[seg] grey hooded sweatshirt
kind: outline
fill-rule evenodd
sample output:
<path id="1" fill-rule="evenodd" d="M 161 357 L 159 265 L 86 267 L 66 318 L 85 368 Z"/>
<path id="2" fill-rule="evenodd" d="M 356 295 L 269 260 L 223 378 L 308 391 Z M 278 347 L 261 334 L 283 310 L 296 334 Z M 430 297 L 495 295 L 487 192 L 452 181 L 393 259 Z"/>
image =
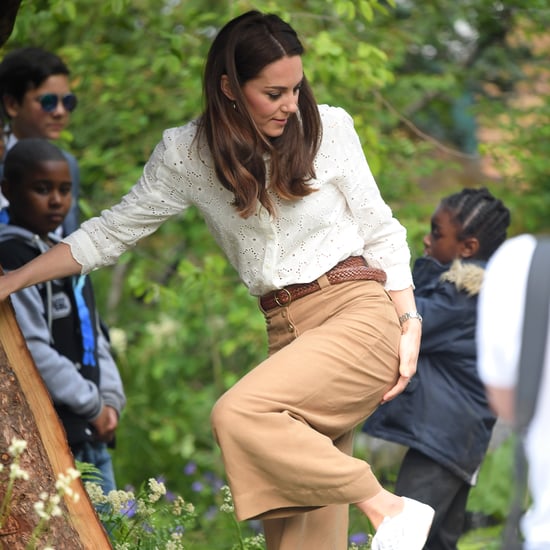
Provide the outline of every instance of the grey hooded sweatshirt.
<path id="1" fill-rule="evenodd" d="M 75 451 L 79 443 L 93 440 L 93 427 L 88 423 L 98 417 L 103 405 L 110 405 L 120 414 L 126 402 L 120 374 L 111 353 L 110 345 L 101 327 L 94 301 L 91 283 L 87 277 L 81 281 L 83 301 L 86 303 L 90 321 L 88 333 L 93 344 L 86 355 L 84 351 L 82 323 L 75 293 L 75 285 L 79 277 L 70 277 L 33 286 L 14 293 L 11 297 L 17 320 L 30 352 L 52 398 L 55 407 L 65 428 L 70 446 Z M 48 249 L 49 245 L 38 236 L 21 227 L 13 225 L 0 225 L 0 264 L 5 272 L 16 269 Z M 57 237 L 49 235 L 54 242 Z"/>

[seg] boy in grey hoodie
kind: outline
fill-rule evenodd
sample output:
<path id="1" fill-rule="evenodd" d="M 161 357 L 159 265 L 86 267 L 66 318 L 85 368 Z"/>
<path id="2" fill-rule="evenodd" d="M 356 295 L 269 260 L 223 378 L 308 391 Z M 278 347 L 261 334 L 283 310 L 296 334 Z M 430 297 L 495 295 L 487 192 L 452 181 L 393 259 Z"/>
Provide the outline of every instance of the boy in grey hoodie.
<path id="1" fill-rule="evenodd" d="M 87 276 L 71 277 L 29 287 L 13 294 L 11 298 L 17 320 L 35 363 L 47 387 L 66 432 L 69 445 L 76 459 L 93 464 L 100 470 L 102 478 L 101 484 L 105 494 L 116 488 L 111 457 L 107 447 L 113 443 L 121 412 L 126 401 L 120 374 L 110 352 L 109 342 L 102 331 L 94 300 L 92 285 Z M 18 141 L 6 155 L 2 191 L 9 201 L 9 224 L 2 227 L 0 234 L 0 264 L 5 271 L 16 269 L 50 248 L 59 240 L 52 232 L 62 223 L 70 209 L 72 198 L 72 185 L 69 165 L 62 151 L 45 139 L 29 138 Z"/>

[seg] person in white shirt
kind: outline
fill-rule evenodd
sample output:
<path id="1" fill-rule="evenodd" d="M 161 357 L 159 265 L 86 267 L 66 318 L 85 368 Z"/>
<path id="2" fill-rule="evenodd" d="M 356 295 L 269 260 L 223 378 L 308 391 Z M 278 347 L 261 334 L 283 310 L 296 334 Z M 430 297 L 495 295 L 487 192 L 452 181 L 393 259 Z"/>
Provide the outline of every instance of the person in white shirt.
<path id="1" fill-rule="evenodd" d="M 479 374 L 487 389 L 489 401 L 499 416 L 511 423 L 514 418 L 514 389 L 518 374 L 528 273 L 536 241 L 535 236 L 524 234 L 508 240 L 497 251 L 488 264 L 478 303 L 478 323 L 477 327 L 478 365 Z M 525 442 L 525 454 L 530 469 L 528 483 L 532 498 L 531 507 L 523 517 L 521 523 L 525 550 L 550 550 L 550 440 L 547 435 L 550 422 L 550 338 L 549 327 L 544 366 L 534 416 L 529 426 Z"/>
<path id="2" fill-rule="evenodd" d="M 214 406 L 211 421 L 222 455 L 238 519 L 262 519 L 268 550 L 347 550 L 348 505 L 352 502 L 368 517 L 377 531 L 371 544 L 374 550 L 420 550 L 423 546 L 435 511 L 418 501 L 396 496 L 382 487 L 365 461 L 352 457 L 352 432 L 381 403 L 400 394 L 416 371 L 422 320 L 415 307 L 406 232 L 383 200 L 369 168 L 350 116 L 340 108 L 317 105 L 302 66 L 303 47 L 294 30 L 277 16 L 250 11 L 230 21 L 219 32 L 209 51 L 204 78 L 205 111 L 199 119 L 166 131 L 145 166 L 142 177 L 119 204 L 88 221 L 63 242 L 29 264 L 0 278 L 0 300 L 19 288 L 47 279 L 83 272 L 114 263 L 118 257 L 169 218 L 194 205 L 201 212 L 212 233 L 252 295 L 257 296 L 268 327 L 269 357 L 228 390 Z"/>

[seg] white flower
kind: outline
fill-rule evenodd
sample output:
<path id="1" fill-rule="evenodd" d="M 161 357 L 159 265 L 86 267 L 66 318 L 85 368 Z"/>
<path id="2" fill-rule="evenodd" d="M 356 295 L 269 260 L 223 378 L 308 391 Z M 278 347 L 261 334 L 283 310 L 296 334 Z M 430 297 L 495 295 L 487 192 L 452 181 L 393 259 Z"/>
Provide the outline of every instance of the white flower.
<path id="1" fill-rule="evenodd" d="M 185 503 L 184 499 L 179 495 L 177 495 L 173 503 L 172 510 L 172 514 L 176 516 L 180 516 L 183 512 Z"/>
<path id="2" fill-rule="evenodd" d="M 33 504 L 33 506 L 35 511 L 39 517 L 39 518 L 44 519 L 49 519 L 48 515 L 45 510 L 45 506 L 43 501 L 41 500 Z"/>
<path id="3" fill-rule="evenodd" d="M 220 488 L 222 493 L 224 502 L 220 507 L 220 511 L 227 513 L 234 513 L 234 508 L 233 501 L 229 486 L 225 485 Z"/>
<path id="4" fill-rule="evenodd" d="M 165 548 L 165 550 L 184 550 L 184 548 L 180 540 L 176 538 L 172 535 L 173 540 L 167 541 Z"/>
<path id="5" fill-rule="evenodd" d="M 13 437 L 10 445 L 8 449 L 9 454 L 14 457 L 20 456 L 27 447 L 27 442 L 24 440 Z"/>
<path id="6" fill-rule="evenodd" d="M 108 502 L 108 498 L 103 492 L 102 487 L 98 483 L 94 482 L 86 481 L 84 484 L 86 490 L 91 500 L 94 505 L 104 504 Z"/>
<path id="7" fill-rule="evenodd" d="M 25 480 L 25 481 L 29 479 L 29 474 L 24 470 L 20 467 L 18 463 L 12 463 L 10 466 L 10 478 L 13 479 L 21 479 Z"/>
<path id="8" fill-rule="evenodd" d="M 133 505 L 135 498 L 134 493 L 120 490 L 112 490 L 102 502 L 110 504 L 114 513 L 121 514 L 129 505 Z"/>
<path id="9" fill-rule="evenodd" d="M 57 505 L 55 505 L 51 508 L 50 513 L 51 517 L 58 517 L 62 515 L 62 511 L 60 507 Z"/>
<path id="10" fill-rule="evenodd" d="M 150 492 L 148 497 L 149 502 L 153 503 L 158 501 L 161 497 L 166 494 L 166 488 L 163 482 L 159 482 L 153 478 L 148 479 L 148 484 Z"/>

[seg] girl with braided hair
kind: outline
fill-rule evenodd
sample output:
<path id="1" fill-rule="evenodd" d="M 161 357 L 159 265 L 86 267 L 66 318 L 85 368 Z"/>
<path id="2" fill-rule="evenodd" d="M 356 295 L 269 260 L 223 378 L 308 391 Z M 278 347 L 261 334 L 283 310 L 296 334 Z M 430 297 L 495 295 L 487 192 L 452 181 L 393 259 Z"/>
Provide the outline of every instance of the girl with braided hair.
<path id="1" fill-rule="evenodd" d="M 432 216 L 430 233 L 424 238 L 424 256 L 416 260 L 413 271 L 416 305 L 424 320 L 417 372 L 404 392 L 394 400 L 381 406 L 365 423 L 363 430 L 370 435 L 409 447 L 401 464 L 395 488 L 396 494 L 420 500 L 432 506 L 436 511 L 425 550 L 455 550 L 463 530 L 468 493 L 474 484 L 489 443 L 496 418 L 489 407 L 483 386 L 477 374 L 475 333 L 477 300 L 487 261 L 505 239 L 510 220 L 510 211 L 485 188 L 475 189 L 467 188 L 443 198 Z"/>

